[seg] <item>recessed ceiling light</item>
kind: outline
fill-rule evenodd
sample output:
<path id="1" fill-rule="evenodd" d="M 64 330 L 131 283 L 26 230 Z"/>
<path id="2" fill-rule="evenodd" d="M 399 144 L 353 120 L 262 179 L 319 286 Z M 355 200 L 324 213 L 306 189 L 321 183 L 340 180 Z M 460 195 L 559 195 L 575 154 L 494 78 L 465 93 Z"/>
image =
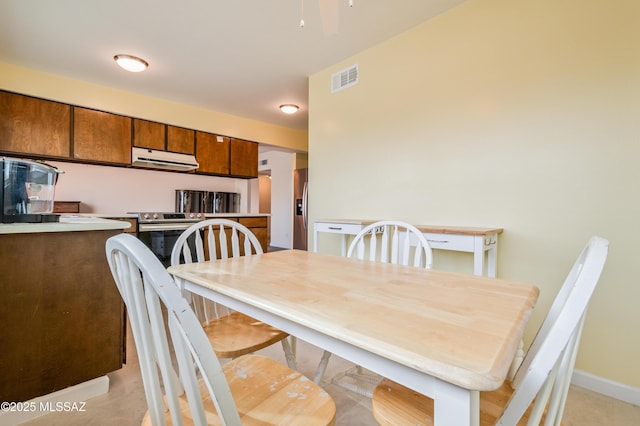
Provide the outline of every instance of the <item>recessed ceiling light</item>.
<path id="1" fill-rule="evenodd" d="M 119 66 L 128 71 L 133 72 L 139 72 L 144 71 L 148 67 L 148 63 L 144 60 L 140 58 L 135 56 L 122 54 L 114 55 L 114 59 Z"/>
<path id="2" fill-rule="evenodd" d="M 284 105 L 280 105 L 280 108 L 283 113 L 288 114 L 293 114 L 297 112 L 299 108 L 300 107 L 294 104 L 282 104 Z"/>

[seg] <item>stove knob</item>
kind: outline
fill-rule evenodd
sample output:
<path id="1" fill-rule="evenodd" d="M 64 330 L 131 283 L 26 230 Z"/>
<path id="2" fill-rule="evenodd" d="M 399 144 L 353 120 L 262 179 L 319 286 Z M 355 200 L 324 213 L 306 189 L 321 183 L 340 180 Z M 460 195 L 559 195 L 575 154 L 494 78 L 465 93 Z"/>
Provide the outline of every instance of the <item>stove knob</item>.
<path id="1" fill-rule="evenodd" d="M 149 219 L 149 217 L 150 217 L 148 213 L 145 213 L 143 216 L 144 219 Z"/>
<path id="2" fill-rule="evenodd" d="M 158 214 L 156 213 L 153 214 L 153 219 L 158 219 Z"/>
<path id="3" fill-rule="evenodd" d="M 199 213 L 195 216 L 197 216 L 197 218 L 201 218 L 202 215 Z"/>
<path id="4" fill-rule="evenodd" d="M 192 213 L 190 213 L 189 216 L 189 218 L 194 218 L 194 214 Z"/>

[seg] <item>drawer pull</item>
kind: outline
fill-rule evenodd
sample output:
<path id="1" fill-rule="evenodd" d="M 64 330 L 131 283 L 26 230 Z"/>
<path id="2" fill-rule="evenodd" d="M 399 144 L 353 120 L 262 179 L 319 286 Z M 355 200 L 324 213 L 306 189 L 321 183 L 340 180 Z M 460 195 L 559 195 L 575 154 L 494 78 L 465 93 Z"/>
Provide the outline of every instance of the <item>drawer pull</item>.
<path id="1" fill-rule="evenodd" d="M 447 240 L 436 240 L 428 239 L 427 241 L 430 243 L 438 243 L 445 244 L 450 242 Z"/>
<path id="2" fill-rule="evenodd" d="M 328 226 L 328 229 L 333 230 L 342 230 L 342 227 L 334 227 L 330 226 L 329 228 Z"/>

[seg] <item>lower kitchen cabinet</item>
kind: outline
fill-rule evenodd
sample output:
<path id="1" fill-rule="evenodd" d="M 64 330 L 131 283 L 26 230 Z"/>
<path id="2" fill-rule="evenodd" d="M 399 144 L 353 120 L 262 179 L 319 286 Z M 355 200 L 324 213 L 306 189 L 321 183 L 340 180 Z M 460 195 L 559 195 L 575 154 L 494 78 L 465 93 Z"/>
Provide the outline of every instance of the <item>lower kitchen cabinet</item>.
<path id="1" fill-rule="evenodd" d="M 264 253 L 266 253 L 268 248 L 269 240 L 268 217 L 242 217 L 238 219 L 239 223 L 247 227 L 254 233 L 261 245 Z"/>
<path id="2" fill-rule="evenodd" d="M 104 375 L 122 367 L 125 351 L 125 337 L 124 306 L 107 264 L 104 245 L 108 238 L 121 232 L 120 230 L 95 230 L 88 231 L 0 234 L 0 268 L 2 272 L 0 306 L 0 369 L 2 376 L 0 383 L 0 401 L 11 402 L 27 401 Z"/>

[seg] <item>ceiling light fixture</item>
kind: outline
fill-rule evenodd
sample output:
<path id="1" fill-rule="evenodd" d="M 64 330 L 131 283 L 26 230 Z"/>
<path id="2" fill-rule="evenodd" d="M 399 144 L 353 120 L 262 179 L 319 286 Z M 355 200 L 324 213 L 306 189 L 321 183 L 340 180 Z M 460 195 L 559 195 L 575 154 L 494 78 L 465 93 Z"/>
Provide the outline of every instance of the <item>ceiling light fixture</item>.
<path id="1" fill-rule="evenodd" d="M 284 104 L 279 107 L 282 112 L 286 114 L 293 114 L 297 112 L 299 108 L 299 106 L 294 104 Z"/>
<path id="2" fill-rule="evenodd" d="M 122 54 L 114 55 L 114 59 L 119 66 L 128 71 L 133 72 L 140 72 L 145 70 L 149 65 L 146 61 L 140 58 L 135 56 Z"/>

